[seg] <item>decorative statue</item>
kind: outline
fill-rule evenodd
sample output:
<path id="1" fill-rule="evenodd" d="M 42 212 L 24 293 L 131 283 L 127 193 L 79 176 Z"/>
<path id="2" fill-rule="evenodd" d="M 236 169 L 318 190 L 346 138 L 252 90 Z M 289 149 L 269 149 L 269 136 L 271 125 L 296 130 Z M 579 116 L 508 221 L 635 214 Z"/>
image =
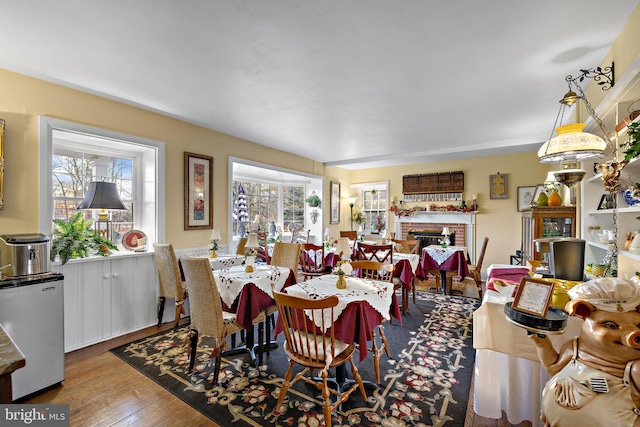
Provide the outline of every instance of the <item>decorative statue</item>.
<path id="1" fill-rule="evenodd" d="M 547 425 L 555 427 L 594 426 L 640 426 L 640 286 L 627 280 L 615 278 L 602 278 L 583 283 L 574 287 L 568 292 L 572 300 L 564 307 L 568 313 L 584 320 L 579 337 L 563 344 L 558 355 L 550 340 L 543 334 L 530 335 L 536 344 L 539 359 L 549 374 L 553 376 L 547 383 L 543 391 L 541 420 Z"/>

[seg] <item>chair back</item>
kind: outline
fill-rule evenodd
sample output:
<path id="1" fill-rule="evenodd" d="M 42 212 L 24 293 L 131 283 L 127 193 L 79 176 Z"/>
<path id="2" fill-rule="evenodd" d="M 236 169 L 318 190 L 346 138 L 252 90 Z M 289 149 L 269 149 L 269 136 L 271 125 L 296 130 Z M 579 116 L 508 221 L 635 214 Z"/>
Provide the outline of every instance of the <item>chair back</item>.
<path id="1" fill-rule="evenodd" d="M 318 245 L 311 243 L 300 244 L 301 249 L 299 259 L 300 271 L 305 277 L 316 276 L 324 274 L 325 266 L 325 258 L 324 245 Z"/>
<path id="2" fill-rule="evenodd" d="M 300 252 L 300 245 L 296 243 L 292 243 L 276 242 L 273 251 L 273 255 L 271 258 L 271 265 L 288 268 L 292 270 L 297 275 Z"/>
<path id="3" fill-rule="evenodd" d="M 238 245 L 236 249 L 236 254 L 239 255 L 245 255 L 245 246 L 247 242 L 247 238 L 245 237 L 243 237 L 239 239 Z"/>
<path id="4" fill-rule="evenodd" d="M 395 246 L 396 251 L 402 253 L 415 254 L 419 254 L 420 245 L 420 241 L 415 239 L 411 240 L 392 239 L 392 241 Z"/>
<path id="5" fill-rule="evenodd" d="M 357 242 L 357 260 L 368 260 L 377 261 L 381 263 L 393 263 L 393 244 L 368 244 L 361 242 Z"/>
<path id="6" fill-rule="evenodd" d="M 340 231 L 340 237 L 346 237 L 350 239 L 351 240 L 356 241 L 358 238 L 357 231 Z"/>
<path id="7" fill-rule="evenodd" d="M 174 251 L 172 244 L 168 244 L 154 243 L 155 259 L 158 272 L 158 278 L 160 290 L 160 296 L 174 299 L 179 302 L 183 299 L 183 283 L 180 270 L 180 266 Z"/>
<path id="8" fill-rule="evenodd" d="M 351 353 L 355 345 L 348 346 L 335 338 L 333 325 L 334 313 L 334 308 L 338 303 L 338 297 L 334 295 L 322 299 L 312 300 L 293 296 L 273 290 L 273 295 L 279 314 L 279 318 L 282 324 L 285 341 L 285 351 L 293 361 L 304 366 L 325 369 L 331 363 L 339 360 L 336 356 L 343 352 L 346 348 L 351 348 Z M 313 310 L 313 322 L 305 313 L 312 313 L 308 310 Z"/>
<path id="9" fill-rule="evenodd" d="M 382 263 L 377 261 L 363 260 L 351 261 L 351 265 L 357 273 L 358 277 L 381 281 L 392 282 L 393 278 L 394 265 L 390 263 Z"/>
<path id="10" fill-rule="evenodd" d="M 216 338 L 216 345 L 219 344 L 218 340 L 224 339 L 225 336 L 222 303 L 209 261 L 207 258 L 186 257 L 181 260 L 189 292 L 191 328 L 196 329 L 198 333 L 210 336 Z"/>
<path id="11" fill-rule="evenodd" d="M 474 279 L 477 274 L 479 280 L 481 273 L 481 269 L 485 255 L 485 254 L 489 239 L 488 237 L 485 237 L 483 243 L 479 257 L 476 265 L 473 271 L 474 277 Z"/>

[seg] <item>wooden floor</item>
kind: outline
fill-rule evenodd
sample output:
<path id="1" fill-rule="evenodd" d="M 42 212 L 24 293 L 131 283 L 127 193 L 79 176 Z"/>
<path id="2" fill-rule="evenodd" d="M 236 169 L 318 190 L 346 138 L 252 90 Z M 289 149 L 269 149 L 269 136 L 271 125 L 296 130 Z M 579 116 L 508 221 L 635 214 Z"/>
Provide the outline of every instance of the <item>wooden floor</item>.
<path id="1" fill-rule="evenodd" d="M 110 353 L 110 349 L 170 328 L 171 324 L 164 324 L 160 328 L 152 327 L 96 345 L 68 353 L 65 359 L 65 379 L 62 385 L 22 400 L 17 403 L 48 404 L 70 404 L 70 426 L 134 426 L 138 427 L 155 426 L 219 426 L 208 418 Z M 470 402 L 469 416 L 464 427 L 513 427 L 505 419 L 495 420 L 474 416 Z M 518 424 L 517 427 L 526 427 L 531 426 L 529 422 Z M 428 288 L 429 284 L 422 282 L 419 288 Z"/>

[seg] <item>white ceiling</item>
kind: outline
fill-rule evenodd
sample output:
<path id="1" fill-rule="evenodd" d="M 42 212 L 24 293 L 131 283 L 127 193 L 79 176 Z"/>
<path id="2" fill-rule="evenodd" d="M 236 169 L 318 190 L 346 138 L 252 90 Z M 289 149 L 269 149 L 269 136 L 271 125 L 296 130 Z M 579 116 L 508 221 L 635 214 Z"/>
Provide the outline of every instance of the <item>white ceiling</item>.
<path id="1" fill-rule="evenodd" d="M 534 151 L 550 136 L 560 97 L 568 90 L 563 77 L 599 65 L 639 0 L 535 0 L 320 0 L 206 0 L 183 2 L 172 0 L 63 0 L 21 0 L 2 3 L 0 67 L 148 109 L 267 146 L 291 152 L 324 163 L 352 169 Z"/>

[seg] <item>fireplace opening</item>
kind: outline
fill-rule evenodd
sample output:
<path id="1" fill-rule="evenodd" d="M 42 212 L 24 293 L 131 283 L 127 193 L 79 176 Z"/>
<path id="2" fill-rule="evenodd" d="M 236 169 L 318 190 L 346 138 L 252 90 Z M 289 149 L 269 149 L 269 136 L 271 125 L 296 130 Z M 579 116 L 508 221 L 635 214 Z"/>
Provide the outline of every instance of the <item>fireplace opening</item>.
<path id="1" fill-rule="evenodd" d="M 412 237 L 420 241 L 420 250 L 425 247 L 431 245 L 440 245 L 440 241 L 444 236 L 441 234 L 443 230 L 409 230 L 407 234 L 409 236 L 414 236 Z M 455 241 L 455 232 L 452 232 L 449 237 L 452 246 Z"/>

